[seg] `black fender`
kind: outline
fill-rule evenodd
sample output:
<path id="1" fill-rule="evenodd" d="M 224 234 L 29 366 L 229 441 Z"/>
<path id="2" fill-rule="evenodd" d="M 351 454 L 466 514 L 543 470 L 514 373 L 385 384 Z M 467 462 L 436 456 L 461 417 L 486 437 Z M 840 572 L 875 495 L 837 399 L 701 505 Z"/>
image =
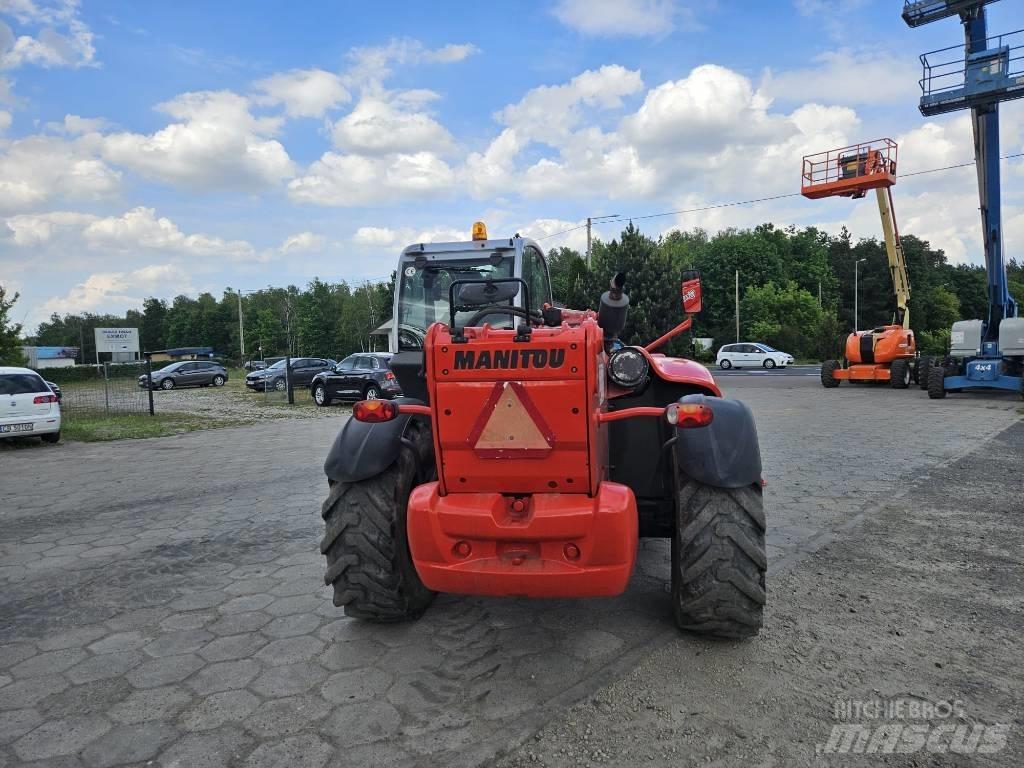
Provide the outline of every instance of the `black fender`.
<path id="1" fill-rule="evenodd" d="M 394 419 L 386 422 L 368 423 L 349 418 L 335 439 L 324 464 L 324 470 L 329 480 L 336 482 L 357 482 L 378 475 L 390 466 L 399 456 L 402 439 L 412 415 L 400 415 Z M 425 405 L 421 400 L 405 397 L 397 397 L 392 401 L 398 404 Z"/>
<path id="2" fill-rule="evenodd" d="M 761 482 L 762 468 L 756 427 L 751 410 L 744 402 L 728 398 L 710 397 L 701 394 L 692 394 L 680 398 L 679 403 L 699 403 L 711 408 L 714 414 L 713 420 L 707 427 L 677 428 L 674 452 L 677 465 L 682 472 L 703 484 L 724 488 L 737 488 Z"/>

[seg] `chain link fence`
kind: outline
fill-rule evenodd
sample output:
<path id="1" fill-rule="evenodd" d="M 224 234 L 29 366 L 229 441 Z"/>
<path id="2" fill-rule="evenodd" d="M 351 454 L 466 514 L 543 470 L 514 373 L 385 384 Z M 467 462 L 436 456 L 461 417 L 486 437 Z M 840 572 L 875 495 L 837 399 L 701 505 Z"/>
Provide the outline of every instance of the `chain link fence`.
<path id="1" fill-rule="evenodd" d="M 61 410 L 68 415 L 80 414 L 101 415 L 153 414 L 153 394 L 138 380 L 148 373 L 147 363 L 143 361 L 136 363 L 103 364 L 90 367 L 86 370 L 76 370 L 74 380 L 57 383 L 61 390 Z"/>

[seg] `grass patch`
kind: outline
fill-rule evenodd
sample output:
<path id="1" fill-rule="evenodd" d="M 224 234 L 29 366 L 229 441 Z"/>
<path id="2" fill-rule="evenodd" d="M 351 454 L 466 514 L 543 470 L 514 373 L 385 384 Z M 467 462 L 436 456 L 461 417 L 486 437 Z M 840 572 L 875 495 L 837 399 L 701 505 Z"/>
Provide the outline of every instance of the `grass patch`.
<path id="1" fill-rule="evenodd" d="M 61 437 L 68 441 L 92 442 L 159 437 L 207 429 L 235 426 L 249 423 L 245 420 L 218 418 L 176 412 L 158 413 L 152 416 L 145 414 L 132 414 L 110 415 L 103 412 L 77 412 L 65 414 L 62 421 Z"/>

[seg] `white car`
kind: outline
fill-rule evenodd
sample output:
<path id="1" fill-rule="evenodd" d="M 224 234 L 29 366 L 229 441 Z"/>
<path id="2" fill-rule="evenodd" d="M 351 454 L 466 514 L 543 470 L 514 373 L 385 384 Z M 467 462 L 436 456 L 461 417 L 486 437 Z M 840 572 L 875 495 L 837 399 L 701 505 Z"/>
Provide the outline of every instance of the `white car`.
<path id="1" fill-rule="evenodd" d="M 734 367 L 762 367 L 768 369 L 790 365 L 794 363 L 794 358 L 787 353 L 782 352 L 762 343 L 739 343 L 725 345 L 718 350 L 716 362 L 723 369 L 728 369 Z"/>
<path id="2" fill-rule="evenodd" d="M 58 397 L 38 374 L 27 368 L 0 366 L 0 438 L 24 436 L 39 436 L 44 442 L 56 443 L 60 440 L 61 412 Z"/>

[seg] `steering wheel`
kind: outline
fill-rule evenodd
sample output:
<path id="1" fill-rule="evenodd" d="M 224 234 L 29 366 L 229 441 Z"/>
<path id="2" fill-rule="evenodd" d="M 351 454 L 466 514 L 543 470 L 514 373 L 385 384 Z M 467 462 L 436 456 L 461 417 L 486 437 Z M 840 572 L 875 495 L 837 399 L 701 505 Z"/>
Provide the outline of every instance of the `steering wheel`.
<path id="1" fill-rule="evenodd" d="M 542 323 L 543 319 L 542 315 L 538 312 L 531 310 L 526 310 L 519 307 L 504 305 L 492 305 L 479 308 L 467 322 L 463 324 L 463 327 L 471 327 L 476 326 L 485 316 L 493 314 L 508 314 L 514 317 L 521 317 L 526 319 L 532 323 L 538 324 Z"/>

